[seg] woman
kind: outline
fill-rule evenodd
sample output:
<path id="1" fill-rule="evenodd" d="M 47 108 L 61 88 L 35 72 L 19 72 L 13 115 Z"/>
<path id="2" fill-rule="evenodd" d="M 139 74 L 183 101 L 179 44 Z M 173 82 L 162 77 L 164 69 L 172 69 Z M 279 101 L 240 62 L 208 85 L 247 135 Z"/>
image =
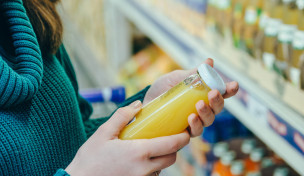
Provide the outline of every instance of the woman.
<path id="1" fill-rule="evenodd" d="M 112 175 L 149 175 L 169 166 L 175 162 L 176 152 L 189 142 L 189 137 L 200 135 L 204 126 L 210 125 L 214 119 L 214 115 L 220 112 L 224 104 L 224 99 L 236 94 L 239 85 L 235 82 L 227 83 L 227 93 L 222 97 L 218 91 L 211 91 L 208 96 L 211 104 L 207 105 L 202 100 L 195 104 L 199 115 L 191 114 L 188 118 L 190 127 L 188 131 L 177 135 L 145 140 L 136 140 L 122 141 L 117 138 L 120 131 L 140 109 L 142 105 L 150 101 L 182 80 L 196 70 L 182 71 L 175 71 L 159 78 L 152 86 L 145 89 L 125 101 L 111 117 L 93 120 L 88 119 L 93 109 L 78 93 L 78 87 L 74 71 L 68 56 L 62 44 L 62 25 L 55 8 L 57 0 L 1 0 L 0 5 L 0 140 L 0 175 Z M 209 59 L 207 63 L 213 66 L 213 61 Z"/>

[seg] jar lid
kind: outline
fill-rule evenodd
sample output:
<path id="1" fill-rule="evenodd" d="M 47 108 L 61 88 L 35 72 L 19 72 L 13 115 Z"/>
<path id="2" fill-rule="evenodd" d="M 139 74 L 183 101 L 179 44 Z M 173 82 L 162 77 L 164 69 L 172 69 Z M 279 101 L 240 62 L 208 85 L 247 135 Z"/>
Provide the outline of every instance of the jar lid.
<path id="1" fill-rule="evenodd" d="M 207 64 L 201 64 L 198 68 L 198 72 L 201 77 L 208 86 L 213 90 L 215 89 L 219 91 L 222 95 L 225 94 L 226 90 L 226 86 L 223 80 L 220 75 L 216 72 L 214 68 Z"/>

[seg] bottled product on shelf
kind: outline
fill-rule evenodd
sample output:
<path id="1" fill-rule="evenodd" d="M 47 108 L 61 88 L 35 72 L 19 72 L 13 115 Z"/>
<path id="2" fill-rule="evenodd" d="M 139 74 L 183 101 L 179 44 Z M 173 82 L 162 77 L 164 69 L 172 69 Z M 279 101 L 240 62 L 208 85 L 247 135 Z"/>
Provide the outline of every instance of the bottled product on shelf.
<path id="1" fill-rule="evenodd" d="M 290 63 L 291 59 L 291 45 L 293 38 L 294 32 L 296 31 L 298 20 L 298 9 L 296 5 L 296 0 L 283 0 L 283 11 L 281 19 L 282 19 L 282 23 L 280 27 L 276 44 L 277 45 L 276 52 L 276 59 L 277 59 L 274 65 L 275 70 L 281 75 L 285 78 L 287 78 L 287 74 L 288 64 Z"/>
<path id="2" fill-rule="evenodd" d="M 250 0 L 235 0 L 234 6 L 233 8 L 233 12 L 232 17 L 233 15 L 232 28 L 232 32 L 234 44 L 237 48 L 240 48 L 241 46 L 241 36 L 244 25 L 244 21 L 245 11 L 248 5 L 249 1 Z"/>
<path id="3" fill-rule="evenodd" d="M 259 21 L 263 6 L 264 0 L 250 0 L 249 3 L 249 4 L 245 11 L 244 22 L 244 28 L 242 33 L 242 37 L 241 37 L 244 42 L 244 47 L 249 54 L 253 56 L 254 54 L 254 41 L 257 35 Z"/>
<path id="4" fill-rule="evenodd" d="M 270 18 L 270 15 L 272 11 L 272 1 L 268 0 L 264 1 L 263 2 L 263 7 L 260 13 L 261 13 L 258 27 L 258 31 L 256 36 L 254 40 L 254 55 L 257 59 L 261 59 L 262 58 L 262 54 L 263 40 L 265 36 L 264 33 L 265 27 L 266 27 L 268 23 L 268 19 Z"/>
<path id="5" fill-rule="evenodd" d="M 292 43 L 292 54 L 289 71 L 288 75 L 289 81 L 297 87 L 304 89 L 304 79 L 301 80 L 301 72 L 304 73 L 304 69 L 301 70 L 301 65 L 304 65 L 304 16 L 304 0 L 297 0 L 298 14 L 298 30 L 295 32 L 294 37 Z"/>

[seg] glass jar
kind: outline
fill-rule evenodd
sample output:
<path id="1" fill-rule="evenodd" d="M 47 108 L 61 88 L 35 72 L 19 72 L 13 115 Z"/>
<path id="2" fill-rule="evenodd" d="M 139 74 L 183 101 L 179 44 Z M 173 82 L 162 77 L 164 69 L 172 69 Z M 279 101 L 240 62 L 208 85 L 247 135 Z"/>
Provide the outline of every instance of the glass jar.
<path id="1" fill-rule="evenodd" d="M 225 83 L 219 75 L 213 68 L 206 64 L 203 64 L 198 67 L 198 73 L 191 75 L 181 82 L 163 94 L 153 100 L 143 107 L 142 109 L 135 117 L 122 131 L 119 137 L 121 139 L 127 140 L 132 139 L 146 139 L 177 134 L 183 132 L 188 126 L 188 116 L 193 113 L 197 113 L 195 105 L 199 100 L 204 100 L 205 104 L 209 104 L 208 99 L 208 92 L 214 89 L 219 90 L 221 94 L 225 94 L 226 88 Z"/>

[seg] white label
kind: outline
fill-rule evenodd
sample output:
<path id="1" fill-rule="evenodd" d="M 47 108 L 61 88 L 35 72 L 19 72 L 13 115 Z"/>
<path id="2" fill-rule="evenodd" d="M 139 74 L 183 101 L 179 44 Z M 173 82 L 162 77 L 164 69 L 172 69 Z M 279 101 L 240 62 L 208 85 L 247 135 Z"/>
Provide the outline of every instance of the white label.
<path id="1" fill-rule="evenodd" d="M 263 52 L 263 56 L 262 56 L 264 64 L 265 65 L 267 69 L 272 69 L 273 67 L 274 62 L 275 60 L 275 56 L 274 54 L 265 52 L 264 54 Z"/>
<path id="2" fill-rule="evenodd" d="M 266 36 L 270 36 L 274 37 L 278 35 L 276 34 L 278 34 L 281 23 L 282 22 L 278 19 L 274 19 L 270 18 L 268 19 L 268 23 L 265 28 L 265 34 Z"/>
<path id="3" fill-rule="evenodd" d="M 294 25 L 290 25 L 282 24 L 280 28 L 278 36 L 278 40 L 283 43 L 287 43 L 292 42 L 294 34 L 296 30 L 296 26 Z"/>
<path id="4" fill-rule="evenodd" d="M 249 8 L 246 10 L 245 17 L 245 22 L 248 24 L 254 24 L 257 20 L 257 16 L 258 18 L 257 13 L 257 11 L 253 8 Z"/>
<path id="5" fill-rule="evenodd" d="M 107 102 L 111 100 L 112 95 L 112 91 L 111 88 L 103 88 L 101 91 L 105 101 Z"/>
<path id="6" fill-rule="evenodd" d="M 292 84 L 296 85 L 294 86 L 299 86 L 300 82 L 300 73 L 301 75 L 300 69 L 298 69 L 293 67 L 291 68 L 290 69 L 290 77 Z"/>
<path id="7" fill-rule="evenodd" d="M 248 109 L 249 113 L 259 120 L 259 121 L 263 123 L 267 123 L 267 120 L 268 110 L 265 106 L 265 105 L 262 104 L 254 98 L 250 96 L 248 98 Z"/>
<path id="8" fill-rule="evenodd" d="M 261 16 L 260 19 L 259 25 L 260 29 L 264 29 L 266 26 L 268 22 L 269 16 L 268 14 L 264 12 Z"/>
<path id="9" fill-rule="evenodd" d="M 292 44 L 294 49 L 296 49 L 300 50 L 304 49 L 304 31 L 297 31 L 294 36 L 293 42 Z"/>

